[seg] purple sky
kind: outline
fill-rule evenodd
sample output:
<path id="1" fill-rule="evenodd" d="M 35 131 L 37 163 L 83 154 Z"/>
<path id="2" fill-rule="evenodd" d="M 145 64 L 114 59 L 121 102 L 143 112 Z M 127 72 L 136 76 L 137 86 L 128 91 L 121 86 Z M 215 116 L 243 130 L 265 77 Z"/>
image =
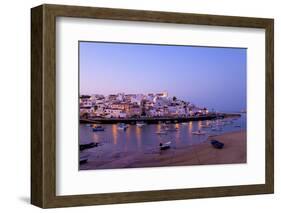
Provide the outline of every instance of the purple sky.
<path id="1" fill-rule="evenodd" d="M 102 94 L 107 95 L 121 92 L 128 93 L 153 93 L 166 91 L 171 95 L 191 102 L 199 106 L 220 111 L 239 111 L 246 108 L 246 57 L 247 49 L 243 48 L 224 48 L 206 47 L 163 45 L 150 45 L 136 44 L 114 43 L 90 42 L 79 42 L 80 50 L 80 94 Z"/>

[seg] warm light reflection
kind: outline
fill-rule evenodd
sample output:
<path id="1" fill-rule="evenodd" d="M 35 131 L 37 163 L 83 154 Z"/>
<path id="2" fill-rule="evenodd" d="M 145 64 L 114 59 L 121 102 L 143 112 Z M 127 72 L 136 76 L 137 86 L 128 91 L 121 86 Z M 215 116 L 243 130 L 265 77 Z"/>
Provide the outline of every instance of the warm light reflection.
<path id="1" fill-rule="evenodd" d="M 192 132 L 192 129 L 193 123 L 191 120 L 188 124 L 188 131 L 191 135 Z"/>
<path id="2" fill-rule="evenodd" d="M 157 124 L 157 131 L 158 133 L 161 129 L 161 124 Z"/>
<path id="3" fill-rule="evenodd" d="M 95 133 L 93 133 L 92 136 L 92 142 L 99 142 L 99 134 Z"/>
<path id="4" fill-rule="evenodd" d="M 117 125 L 115 124 L 112 125 L 112 130 L 113 142 L 116 146 L 117 143 L 117 133 L 118 135 Z"/>
<path id="5" fill-rule="evenodd" d="M 176 125 L 175 123 L 175 127 L 177 130 L 175 133 L 175 139 L 177 144 L 181 142 L 180 139 L 180 126 L 178 122 Z"/>
<path id="6" fill-rule="evenodd" d="M 198 129 L 201 129 L 202 123 L 201 119 L 199 122 L 198 120 Z"/>
<path id="7" fill-rule="evenodd" d="M 139 149 L 141 145 L 141 134 L 142 136 L 141 132 L 141 128 L 139 128 L 135 127 L 136 133 L 137 145 Z"/>

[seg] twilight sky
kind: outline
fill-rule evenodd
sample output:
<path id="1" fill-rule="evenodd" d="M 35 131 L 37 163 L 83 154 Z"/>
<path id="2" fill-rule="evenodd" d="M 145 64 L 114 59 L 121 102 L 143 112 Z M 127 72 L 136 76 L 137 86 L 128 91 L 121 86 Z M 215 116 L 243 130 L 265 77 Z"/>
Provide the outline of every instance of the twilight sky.
<path id="1" fill-rule="evenodd" d="M 175 96 L 179 98 L 193 103 L 201 107 L 213 108 L 218 111 L 239 111 L 246 108 L 246 54 L 247 50 L 244 48 L 223 48 L 184 46 L 151 45 L 91 42 L 79 42 L 80 48 L 79 52 L 80 62 L 80 94 L 115 94 L 120 92 L 129 93 L 154 93 L 163 91 L 167 91 L 170 96 Z"/>

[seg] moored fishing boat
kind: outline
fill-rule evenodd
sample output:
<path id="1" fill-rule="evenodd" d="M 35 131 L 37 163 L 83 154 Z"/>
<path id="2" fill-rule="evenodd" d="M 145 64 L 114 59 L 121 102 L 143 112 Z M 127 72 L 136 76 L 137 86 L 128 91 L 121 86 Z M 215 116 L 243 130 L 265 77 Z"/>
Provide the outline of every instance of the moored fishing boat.
<path id="1" fill-rule="evenodd" d="M 103 131 L 106 129 L 100 125 L 93 125 L 92 127 L 92 131 L 95 131 L 93 132 L 98 131 Z"/>
<path id="2" fill-rule="evenodd" d="M 206 132 L 199 130 L 197 131 L 193 131 L 192 134 L 197 135 L 205 135 L 206 133 Z"/>
<path id="3" fill-rule="evenodd" d="M 167 124 L 163 123 L 162 125 L 161 123 L 160 129 L 161 127 L 161 131 L 168 131 L 169 130 L 169 126 Z"/>
<path id="4" fill-rule="evenodd" d="M 212 127 L 211 130 L 214 131 L 222 131 L 222 128 L 219 126 L 215 126 L 217 127 Z"/>
<path id="5" fill-rule="evenodd" d="M 137 122 L 136 125 L 138 127 L 142 127 L 146 125 L 146 123 L 142 122 Z"/>
<path id="6" fill-rule="evenodd" d="M 201 125 L 201 128 L 210 128 L 211 126 L 212 125 L 204 124 L 206 125 Z"/>
<path id="7" fill-rule="evenodd" d="M 117 128 L 120 130 L 126 130 L 128 127 L 128 125 L 124 123 L 119 123 Z"/>
<path id="8" fill-rule="evenodd" d="M 166 135 L 167 133 L 168 132 L 162 130 L 160 131 L 155 132 L 156 134 L 161 135 Z"/>
<path id="9" fill-rule="evenodd" d="M 166 129 L 166 131 L 178 131 L 180 129 L 177 127 L 174 127 Z"/>

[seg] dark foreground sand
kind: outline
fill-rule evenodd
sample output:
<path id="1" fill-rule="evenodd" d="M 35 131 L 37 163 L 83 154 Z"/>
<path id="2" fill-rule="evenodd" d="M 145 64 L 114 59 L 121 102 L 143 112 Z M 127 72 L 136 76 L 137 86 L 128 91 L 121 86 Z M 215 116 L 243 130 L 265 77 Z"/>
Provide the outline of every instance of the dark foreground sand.
<path id="1" fill-rule="evenodd" d="M 167 166 L 199 165 L 216 164 L 244 163 L 246 163 L 246 131 L 237 131 L 239 132 L 226 133 L 222 135 L 209 137 L 205 142 L 201 144 L 188 146 L 179 148 L 172 147 L 171 149 L 160 151 L 161 150 L 146 154 L 131 153 L 133 154 L 125 154 L 127 155 L 121 153 L 115 157 L 112 161 L 106 161 L 95 159 L 89 159 L 89 162 L 83 165 L 79 168 L 83 170 L 92 169 L 101 169 L 124 168 L 154 167 Z M 210 139 L 216 139 L 225 144 L 223 149 L 214 149 L 210 143 Z"/>

